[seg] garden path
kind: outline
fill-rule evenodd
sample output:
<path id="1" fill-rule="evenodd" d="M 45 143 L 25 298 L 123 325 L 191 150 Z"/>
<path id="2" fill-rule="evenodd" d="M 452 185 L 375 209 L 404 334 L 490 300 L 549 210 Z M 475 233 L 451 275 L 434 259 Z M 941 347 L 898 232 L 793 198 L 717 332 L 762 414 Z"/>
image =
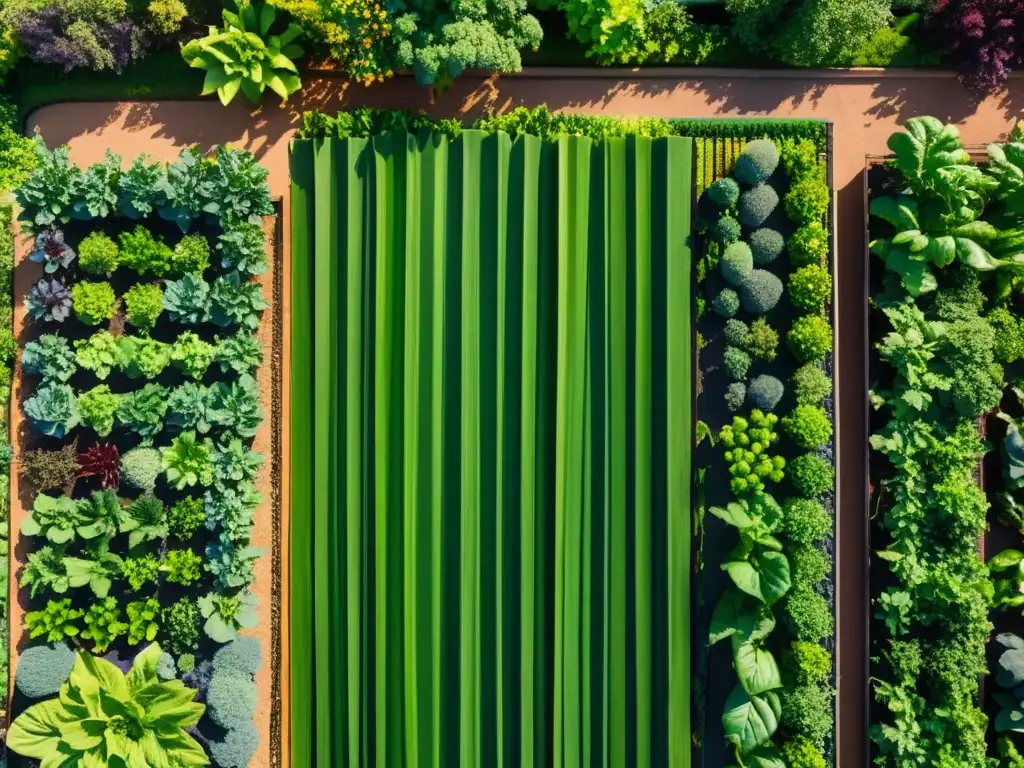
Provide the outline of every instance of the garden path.
<path id="1" fill-rule="evenodd" d="M 366 90 L 331 77 L 307 75 L 303 92 L 286 107 L 266 106 L 253 113 L 240 99 L 226 110 L 215 101 L 62 103 L 44 107 L 29 117 L 28 128 L 39 127 L 49 144 L 68 143 L 78 164 L 96 161 L 108 147 L 126 157 L 142 152 L 169 160 L 185 145 L 227 143 L 252 150 L 269 169 L 272 194 L 284 196 L 286 266 L 288 250 L 288 145 L 305 109 L 319 108 L 330 112 L 360 104 L 420 109 L 438 117 L 546 103 L 551 109 L 585 113 L 679 117 L 766 116 L 828 119 L 834 122 L 834 181 L 837 194 L 838 318 L 837 382 L 841 378 L 839 401 L 840 526 L 838 555 L 840 716 L 839 768 L 861 768 L 867 763 L 864 721 L 866 662 L 866 441 L 864 261 L 865 247 L 864 195 L 862 177 L 865 155 L 886 153 L 886 138 L 907 118 L 925 113 L 958 125 L 966 143 L 976 144 L 1001 138 L 1011 129 L 1024 106 L 1024 78 L 1012 77 L 1004 91 L 978 101 L 948 73 L 906 70 L 814 71 L 763 71 L 692 69 L 628 70 L 536 68 L 515 76 L 491 77 L 464 75 L 440 97 L 404 78 Z M 287 265 L 284 296 L 289 296 Z"/>

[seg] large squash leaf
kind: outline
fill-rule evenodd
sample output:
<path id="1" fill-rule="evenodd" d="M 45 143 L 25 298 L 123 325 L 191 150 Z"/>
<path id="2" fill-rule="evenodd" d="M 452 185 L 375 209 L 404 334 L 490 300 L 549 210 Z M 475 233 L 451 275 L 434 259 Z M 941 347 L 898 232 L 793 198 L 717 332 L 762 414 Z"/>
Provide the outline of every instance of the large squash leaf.
<path id="1" fill-rule="evenodd" d="M 728 697 L 722 719 L 726 739 L 737 747 L 741 754 L 747 754 L 769 741 L 778 728 L 781 715 L 781 704 L 778 696 L 770 690 L 762 695 L 748 695 L 741 685 L 737 685 Z"/>

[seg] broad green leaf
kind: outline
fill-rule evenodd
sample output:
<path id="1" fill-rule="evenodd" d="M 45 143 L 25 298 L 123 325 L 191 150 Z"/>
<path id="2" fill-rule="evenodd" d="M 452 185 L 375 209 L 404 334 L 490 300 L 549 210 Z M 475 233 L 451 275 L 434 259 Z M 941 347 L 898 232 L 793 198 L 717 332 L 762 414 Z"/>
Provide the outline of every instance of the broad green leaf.
<path id="1" fill-rule="evenodd" d="M 955 241 L 957 254 L 962 261 L 978 271 L 990 271 L 996 269 L 1000 266 L 1000 262 L 974 240 L 956 236 Z"/>
<path id="2" fill-rule="evenodd" d="M 886 264 L 889 269 L 900 275 L 904 286 L 910 295 L 914 297 L 936 290 L 938 283 L 927 262 L 909 258 L 906 250 L 902 248 L 892 248 L 886 256 Z"/>
<path id="3" fill-rule="evenodd" d="M 265 37 L 268 33 L 276 17 L 275 8 L 268 2 L 264 2 L 261 8 L 259 20 L 259 34 Z"/>
<path id="4" fill-rule="evenodd" d="M 778 696 L 770 690 L 762 695 L 749 696 L 741 685 L 737 684 L 728 697 L 722 719 L 726 739 L 735 745 L 745 754 L 768 742 L 778 728 L 781 711 L 781 706 Z"/>
<path id="5" fill-rule="evenodd" d="M 902 195 L 897 198 L 890 196 L 883 196 L 872 199 L 869 205 L 870 214 L 883 219 L 891 224 L 898 230 L 918 230 L 919 226 L 917 218 L 917 202 L 911 197 Z"/>
<path id="6" fill-rule="evenodd" d="M 231 78 L 223 69 L 217 68 L 208 70 L 204 80 L 203 88 L 200 95 L 208 95 L 217 91 L 228 83 Z"/>
<path id="7" fill-rule="evenodd" d="M 59 727 L 62 739 L 73 751 L 84 752 L 90 750 L 100 745 L 103 741 L 103 735 L 107 724 L 105 720 L 97 719 L 85 719 L 61 723 Z"/>
<path id="8" fill-rule="evenodd" d="M 56 752 L 61 738 L 60 727 L 63 721 L 62 714 L 64 709 L 59 699 L 54 699 L 33 705 L 14 720 L 7 733 L 6 742 L 8 749 L 25 756 L 39 759 Z"/>
<path id="9" fill-rule="evenodd" d="M 741 684 L 748 694 L 753 695 L 781 687 L 782 683 L 778 666 L 773 656 L 767 649 L 760 647 L 755 643 L 745 642 L 738 647 L 734 654 L 734 664 Z"/>
<path id="10" fill-rule="evenodd" d="M 920 253 L 926 260 L 941 268 L 949 265 L 955 260 L 957 253 L 956 241 L 952 236 L 942 236 L 932 237 L 925 248 Z"/>
<path id="11" fill-rule="evenodd" d="M 1024 559 L 1024 552 L 1013 549 L 1008 549 L 1000 552 L 989 559 L 987 564 L 990 571 L 1001 572 L 1013 568 L 1018 568 Z"/>
<path id="12" fill-rule="evenodd" d="M 226 83 L 217 91 L 222 105 L 226 106 L 234 99 L 241 87 L 242 82 L 241 77 L 236 77 Z"/>
<path id="13" fill-rule="evenodd" d="M 743 757 L 745 768 L 788 768 L 779 752 L 772 744 L 759 747 Z"/>
<path id="14" fill-rule="evenodd" d="M 714 609 L 710 626 L 710 643 L 714 644 L 737 633 L 745 639 L 753 634 L 759 622 L 758 615 L 760 606 L 743 593 L 735 589 L 728 589 L 720 599 Z"/>
<path id="15" fill-rule="evenodd" d="M 726 508 L 718 507 L 711 507 L 710 512 L 730 525 L 742 530 L 753 526 L 754 522 L 743 505 L 739 503 L 734 502 L 727 504 Z"/>
<path id="16" fill-rule="evenodd" d="M 159 645 L 151 644 L 137 655 L 126 678 L 129 691 L 133 695 L 137 693 L 158 680 L 156 671 L 161 653 Z"/>

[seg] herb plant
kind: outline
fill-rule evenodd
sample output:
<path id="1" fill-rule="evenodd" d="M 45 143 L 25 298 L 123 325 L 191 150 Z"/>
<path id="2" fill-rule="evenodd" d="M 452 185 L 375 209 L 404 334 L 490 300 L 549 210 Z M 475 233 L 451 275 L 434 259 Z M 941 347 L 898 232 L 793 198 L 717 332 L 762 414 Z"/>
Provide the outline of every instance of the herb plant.
<path id="1" fill-rule="evenodd" d="M 93 334 L 85 339 L 79 339 L 74 342 L 75 350 L 75 361 L 79 367 L 91 371 L 101 380 L 106 379 L 114 367 L 118 365 L 120 360 L 118 339 L 109 332 L 104 330 Z"/>
<path id="2" fill-rule="evenodd" d="M 79 266 L 84 272 L 101 277 L 108 277 L 119 267 L 119 250 L 117 244 L 105 234 L 101 232 L 92 232 L 79 243 Z"/>
<path id="3" fill-rule="evenodd" d="M 98 325 L 114 316 L 116 305 L 116 297 L 110 284 L 106 282 L 86 282 L 76 283 L 72 289 L 72 298 L 74 311 L 79 320 L 88 325 Z"/>
<path id="4" fill-rule="evenodd" d="M 163 309 L 163 292 L 158 284 L 137 284 L 128 290 L 123 297 L 128 322 L 136 328 L 145 332 L 152 329 Z"/>

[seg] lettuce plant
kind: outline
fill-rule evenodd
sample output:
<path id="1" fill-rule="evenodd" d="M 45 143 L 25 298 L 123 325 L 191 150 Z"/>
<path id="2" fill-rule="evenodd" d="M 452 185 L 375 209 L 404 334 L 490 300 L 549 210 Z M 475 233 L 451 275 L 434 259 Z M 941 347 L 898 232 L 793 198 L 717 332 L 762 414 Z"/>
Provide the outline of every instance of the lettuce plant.
<path id="1" fill-rule="evenodd" d="M 261 312 L 269 307 L 269 303 L 264 299 L 261 286 L 257 283 L 245 281 L 236 271 L 218 278 L 211 287 L 210 297 L 212 305 L 210 320 L 221 327 L 236 326 L 254 332 L 259 328 Z"/>
<path id="2" fill-rule="evenodd" d="M 109 550 L 109 539 L 102 538 L 88 548 L 84 558 L 74 557 L 64 557 L 64 564 L 70 586 L 75 588 L 88 586 L 96 598 L 106 598 L 114 580 L 120 578 L 122 571 L 122 558 Z"/>
<path id="3" fill-rule="evenodd" d="M 34 284 L 26 298 L 26 306 L 30 314 L 34 319 L 49 322 L 62 322 L 70 316 L 72 305 L 72 297 L 66 286 L 59 279 L 49 279 L 45 278 Z"/>
<path id="4" fill-rule="evenodd" d="M 195 324 L 207 321 L 210 313 L 209 294 L 209 284 L 198 274 L 186 274 L 181 279 L 168 281 L 165 286 L 165 292 L 163 298 L 164 307 L 173 321 L 188 324 Z"/>
<path id="5" fill-rule="evenodd" d="M 174 248 L 172 255 L 172 272 L 177 275 L 194 274 L 201 275 L 210 265 L 210 248 L 206 237 L 200 234 L 191 234 L 183 237 Z"/>
<path id="6" fill-rule="evenodd" d="M 128 645 L 137 645 L 145 641 L 152 642 L 156 637 L 159 630 L 158 620 L 160 615 L 160 603 L 155 597 L 129 603 L 126 608 L 129 621 L 128 628 Z"/>
<path id="7" fill-rule="evenodd" d="M 40 136 L 35 137 L 36 158 L 36 168 L 31 174 L 15 191 L 15 196 L 22 210 L 20 218 L 32 227 L 45 227 L 68 221 L 71 215 L 72 193 L 77 187 L 83 171 L 70 162 L 68 147 L 62 147 L 49 151 Z"/>
<path id="8" fill-rule="evenodd" d="M 166 574 L 166 581 L 187 586 L 197 581 L 201 577 L 200 567 L 204 559 L 189 549 L 174 549 L 167 552 L 160 567 L 160 571 Z"/>
<path id="9" fill-rule="evenodd" d="M 256 611 L 258 598 L 247 590 L 234 595 L 226 595 L 212 592 L 200 598 L 197 602 L 202 617 L 206 619 L 203 628 L 206 634 L 214 641 L 220 643 L 230 642 L 238 637 L 239 630 L 256 627 L 258 619 Z"/>
<path id="10" fill-rule="evenodd" d="M 123 298 L 127 319 L 130 324 L 146 333 L 152 329 L 163 310 L 163 292 L 158 284 L 153 284 L 137 284 L 133 286 L 124 294 Z"/>
<path id="11" fill-rule="evenodd" d="M 79 339 L 74 342 L 75 350 L 75 360 L 78 366 L 84 369 L 92 371 L 98 379 L 103 380 L 107 378 L 112 370 L 119 362 L 119 340 L 108 331 L 104 330 L 93 334 L 85 339 Z"/>
<path id="12" fill-rule="evenodd" d="M 78 397 L 78 401 L 82 424 L 95 430 L 98 435 L 102 437 L 109 435 L 113 428 L 114 422 L 114 417 L 120 402 L 120 395 L 111 392 L 109 386 L 103 384 L 81 393 Z"/>
<path id="13" fill-rule="evenodd" d="M 69 267 L 76 257 L 76 253 L 65 241 L 62 229 L 48 228 L 37 235 L 35 239 L 35 246 L 29 255 L 30 260 L 36 263 L 43 264 L 45 273 L 50 274 Z"/>
<path id="14" fill-rule="evenodd" d="M 125 558 L 122 564 L 122 575 L 128 583 L 131 590 L 138 591 L 147 585 L 155 582 L 159 572 L 159 562 L 153 554 L 147 554 L 140 557 Z"/>
<path id="15" fill-rule="evenodd" d="M 118 365 L 129 378 L 140 378 L 153 379 L 163 372 L 171 361 L 171 345 L 146 337 L 136 337 L 122 336 L 118 341 Z"/>
<path id="16" fill-rule="evenodd" d="M 236 270 L 245 275 L 256 275 L 264 273 L 268 266 L 267 262 L 265 236 L 262 226 L 257 223 L 241 222 L 223 232 L 219 237 L 217 247 L 221 254 L 221 267 L 226 270 Z"/>
<path id="17" fill-rule="evenodd" d="M 224 339 L 216 338 L 215 360 L 223 373 L 233 372 L 240 375 L 245 374 L 251 374 L 262 365 L 264 355 L 263 346 L 255 336 L 248 332 L 242 330 L 237 333 Z"/>
<path id="18" fill-rule="evenodd" d="M 59 594 L 63 594 L 67 592 L 71 585 L 65 562 L 65 545 L 58 545 L 52 546 L 46 545 L 29 554 L 19 581 L 19 587 L 30 589 L 30 597 L 34 600 L 39 592 L 46 590 Z"/>
<path id="19" fill-rule="evenodd" d="M 187 375 L 194 379 L 202 378 L 214 360 L 215 348 L 209 343 L 200 338 L 197 334 L 188 331 L 181 334 L 171 347 L 171 361 Z"/>
<path id="20" fill-rule="evenodd" d="M 302 49 L 292 42 L 302 34 L 302 28 L 291 22 L 281 35 L 268 34 L 277 17 L 274 8 L 263 4 L 255 5 L 246 0 L 237 0 L 237 12 L 222 10 L 223 26 L 219 31 L 211 25 L 208 36 L 188 42 L 182 49 L 182 56 L 191 67 L 206 71 L 202 96 L 216 92 L 222 104 L 228 105 L 240 91 L 253 103 L 259 102 L 266 88 L 270 88 L 284 101 L 302 86 L 293 60 L 302 54 Z"/>
<path id="21" fill-rule="evenodd" d="M 135 271 L 142 275 L 153 275 L 159 277 L 167 275 L 171 267 L 172 250 L 161 238 L 155 237 L 144 225 L 138 225 L 130 232 L 125 232 L 120 235 L 120 262 L 121 266 Z"/>
<path id="22" fill-rule="evenodd" d="M 166 401 L 168 415 L 167 419 L 169 423 L 183 430 L 193 430 L 201 434 L 206 434 L 211 428 L 213 401 L 213 393 L 212 389 L 196 382 L 186 382 L 171 391 Z"/>
<path id="23" fill-rule="evenodd" d="M 138 655 L 127 675 L 109 661 L 80 652 L 73 670 L 59 697 L 30 707 L 12 722 L 7 735 L 7 747 L 14 752 L 31 758 L 50 760 L 59 754 L 64 765 L 105 766 L 164 765 L 201 766 L 209 764 L 209 759 L 202 747 L 188 732 L 202 717 L 206 707 L 194 701 L 196 693 L 178 680 L 160 681 L 155 671 L 162 651 L 158 644 L 152 643 Z"/>
<path id="24" fill-rule="evenodd" d="M 119 250 L 117 244 L 102 232 L 92 232 L 79 243 L 79 267 L 85 272 L 94 275 L 108 277 L 119 267 Z"/>
<path id="25" fill-rule="evenodd" d="M 150 215 L 163 201 L 162 188 L 164 176 L 163 166 L 158 162 L 150 162 L 148 156 L 143 154 L 135 158 L 130 168 L 122 173 L 118 183 L 118 207 L 122 214 L 131 219 L 138 219 Z"/>
<path id="26" fill-rule="evenodd" d="M 36 638 L 42 636 L 49 642 L 61 641 L 68 637 L 77 637 L 81 631 L 79 626 L 75 624 L 83 616 L 83 611 L 79 609 L 73 609 L 69 598 L 56 601 L 50 600 L 44 609 L 28 612 L 25 617 L 25 622 L 31 638 Z"/>
<path id="27" fill-rule="evenodd" d="M 113 317 L 116 307 L 116 299 L 112 286 L 107 282 L 92 282 L 84 281 L 75 284 L 72 288 L 72 300 L 75 313 L 79 320 L 88 325 L 97 325 Z"/>
<path id="28" fill-rule="evenodd" d="M 107 149 L 103 161 L 92 164 L 76 179 L 73 191 L 72 218 L 86 220 L 94 218 L 107 218 L 116 210 L 118 196 L 116 191 L 121 174 L 121 157 Z"/>
<path id="29" fill-rule="evenodd" d="M 211 388 L 213 395 L 211 417 L 214 422 L 232 430 L 240 437 L 253 437 L 263 420 L 264 413 L 260 403 L 260 393 L 255 379 L 250 374 L 245 374 L 232 381 L 230 385 L 220 382 L 215 383 Z"/>
<path id="30" fill-rule="evenodd" d="M 66 383 L 76 371 L 75 356 L 66 339 L 54 334 L 44 334 L 37 339 L 29 342 L 25 345 L 22 355 L 22 368 L 24 372 L 41 376 L 45 382 L 53 382 Z"/>
<path id="31" fill-rule="evenodd" d="M 79 536 L 87 540 L 108 540 L 123 529 L 128 519 L 115 491 L 108 489 L 93 493 L 88 501 L 82 501 L 82 511 L 87 521 L 78 528 Z"/>
<path id="32" fill-rule="evenodd" d="M 178 490 L 195 485 L 209 486 L 213 483 L 214 473 L 212 460 L 213 444 L 209 438 L 197 442 L 195 431 L 185 431 L 174 439 L 169 447 L 161 449 L 163 466 L 166 471 L 168 483 Z"/>
<path id="33" fill-rule="evenodd" d="M 48 541 L 57 544 L 65 544 L 74 540 L 77 527 L 86 523 L 88 519 L 82 509 L 82 502 L 65 497 L 52 497 L 45 494 L 40 494 L 34 499 L 32 512 L 21 521 L 20 532 L 26 536 L 45 536 Z"/>
<path id="34" fill-rule="evenodd" d="M 45 434 L 58 439 L 63 437 L 80 423 L 81 417 L 77 399 L 70 386 L 63 384 L 47 384 L 42 386 L 24 402 L 24 410 L 38 429 Z"/>
<path id="35" fill-rule="evenodd" d="M 94 653 L 104 653 L 114 641 L 128 631 L 128 625 L 123 621 L 120 607 L 116 599 L 112 597 L 107 597 L 101 600 L 93 601 L 85 613 L 84 622 L 86 626 L 80 636 L 84 639 L 91 639 L 94 644 Z"/>
<path id="36" fill-rule="evenodd" d="M 162 502 L 152 494 L 148 493 L 137 498 L 125 508 L 127 518 L 121 526 L 121 532 L 129 532 L 129 548 L 133 549 L 144 543 L 151 541 L 158 541 L 166 538 L 168 534 L 166 511 Z"/>
<path id="37" fill-rule="evenodd" d="M 161 433 L 164 425 L 164 417 L 168 409 L 169 399 L 167 388 L 154 383 L 148 383 L 139 389 L 122 395 L 116 415 L 121 425 L 143 438 L 151 438 Z"/>

